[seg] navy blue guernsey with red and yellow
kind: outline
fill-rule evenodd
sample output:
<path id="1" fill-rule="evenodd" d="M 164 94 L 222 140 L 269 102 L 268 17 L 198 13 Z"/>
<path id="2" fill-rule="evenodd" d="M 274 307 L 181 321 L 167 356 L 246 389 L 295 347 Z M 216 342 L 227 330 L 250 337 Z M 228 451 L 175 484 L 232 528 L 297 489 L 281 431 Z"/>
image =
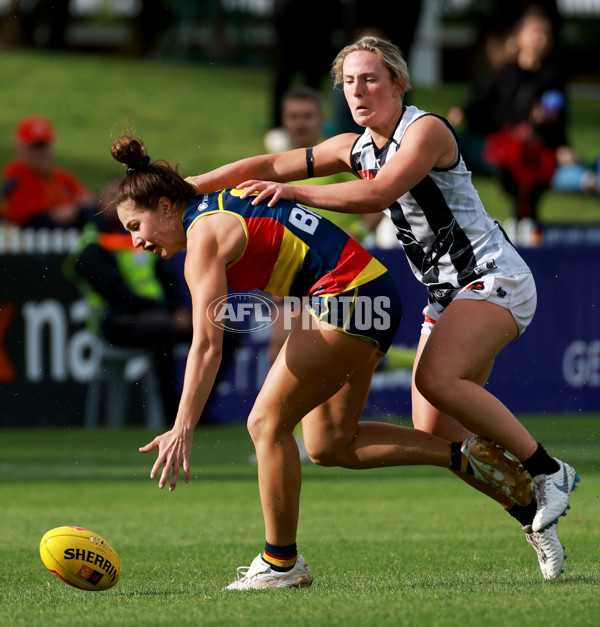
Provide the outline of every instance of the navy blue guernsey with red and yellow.
<path id="1" fill-rule="evenodd" d="M 228 288 L 238 290 L 258 289 L 279 296 L 295 296 L 299 297 L 326 294 L 337 294 L 368 282 L 385 273 L 387 269 L 341 229 L 311 210 L 289 201 L 281 201 L 273 207 L 268 207 L 266 202 L 255 206 L 251 204 L 252 198 L 242 199 L 240 190 L 226 189 L 219 192 L 195 197 L 189 204 L 183 219 L 186 235 L 200 217 L 219 212 L 226 212 L 237 216 L 241 221 L 247 236 L 247 244 L 241 257 L 230 264 L 227 270 Z"/>
<path id="2" fill-rule="evenodd" d="M 246 235 L 246 244 L 241 255 L 227 266 L 226 273 L 229 290 L 258 290 L 282 297 L 308 298 L 307 306 L 310 312 L 324 324 L 364 340 L 375 342 L 382 353 L 386 351 L 393 339 L 401 318 L 401 303 L 397 288 L 385 267 L 344 231 L 315 212 L 301 205 L 284 200 L 269 208 L 266 201 L 254 206 L 251 198 L 243 199 L 241 190 L 227 189 L 218 192 L 196 196 L 190 201 L 183 216 L 183 224 L 186 236 L 202 217 L 222 212 L 232 214 L 240 220 Z M 363 315 L 365 302 L 370 307 L 375 307 L 377 320 Z M 357 308 L 357 303 L 364 307 L 362 311 Z"/>

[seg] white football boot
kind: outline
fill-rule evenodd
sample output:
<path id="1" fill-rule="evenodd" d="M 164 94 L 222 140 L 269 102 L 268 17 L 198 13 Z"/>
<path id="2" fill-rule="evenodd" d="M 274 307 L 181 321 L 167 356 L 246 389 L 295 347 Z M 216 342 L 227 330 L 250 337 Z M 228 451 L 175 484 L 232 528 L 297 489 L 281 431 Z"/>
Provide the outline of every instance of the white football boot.
<path id="1" fill-rule="evenodd" d="M 552 525 L 542 531 L 536 532 L 529 525 L 522 528 L 526 534 L 526 538 L 536 551 L 540 568 L 545 580 L 557 579 L 563 571 L 563 566 L 566 556 L 564 553 L 564 547 L 559 540 L 557 534 L 557 525 Z"/>
<path id="2" fill-rule="evenodd" d="M 576 489 L 579 478 L 574 468 L 555 458 L 559 465 L 559 470 L 554 473 L 546 475 L 538 475 L 533 478 L 535 496 L 538 506 L 532 525 L 533 532 L 540 531 L 557 520 L 559 516 L 564 515 L 569 507 L 569 497 L 571 492 Z"/>
<path id="3" fill-rule="evenodd" d="M 313 578 L 311 573 L 303 557 L 299 555 L 293 568 L 289 571 L 283 572 L 279 572 L 272 569 L 269 564 L 264 561 L 260 553 L 253 561 L 249 567 L 242 566 L 237 568 L 237 579 L 225 588 L 225 590 L 244 590 L 274 588 L 287 588 L 291 587 L 300 588 L 308 587 L 312 584 Z"/>
<path id="4" fill-rule="evenodd" d="M 474 477 L 497 489 L 516 503 L 522 505 L 528 505 L 533 497 L 533 490 L 531 484 L 531 478 L 521 463 L 505 454 L 504 449 L 489 439 L 479 436 L 474 436 L 464 441 L 461 447 L 461 451 L 472 467 L 474 472 Z"/>

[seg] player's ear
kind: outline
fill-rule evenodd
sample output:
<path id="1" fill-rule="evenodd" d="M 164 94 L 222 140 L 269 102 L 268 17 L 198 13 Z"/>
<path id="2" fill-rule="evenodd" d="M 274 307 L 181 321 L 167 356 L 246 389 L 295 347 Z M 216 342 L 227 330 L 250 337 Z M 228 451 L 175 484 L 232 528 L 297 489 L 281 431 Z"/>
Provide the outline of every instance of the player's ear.
<path id="1" fill-rule="evenodd" d="M 162 196 L 164 197 L 160 197 L 158 203 L 158 207 L 160 211 L 166 214 L 170 214 L 171 210 L 172 210 L 173 204 L 170 199 L 167 199 L 169 198 Z"/>
<path id="2" fill-rule="evenodd" d="M 403 79 L 399 78 L 395 78 L 394 82 L 393 95 L 395 97 L 400 97 L 402 96 L 404 92 L 406 87 L 406 83 Z"/>

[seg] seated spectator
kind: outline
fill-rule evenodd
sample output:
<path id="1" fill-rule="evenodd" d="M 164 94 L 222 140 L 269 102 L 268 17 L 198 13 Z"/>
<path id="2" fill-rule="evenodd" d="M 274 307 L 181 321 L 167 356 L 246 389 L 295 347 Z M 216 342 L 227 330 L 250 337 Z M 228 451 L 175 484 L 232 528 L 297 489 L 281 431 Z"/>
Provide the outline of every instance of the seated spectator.
<path id="1" fill-rule="evenodd" d="M 497 175 L 504 189 L 514 202 L 514 219 L 537 225 L 539 201 L 546 190 L 557 187 L 564 177 L 558 175 L 562 168 L 582 174 L 587 168 L 580 166 L 578 155 L 568 142 L 566 130 L 566 78 L 553 55 L 555 36 L 553 23 L 547 13 L 537 6 L 529 6 L 523 13 L 507 43 L 514 57 L 499 69 L 491 72 L 480 80 L 471 101 L 466 107 L 452 107 L 447 114 L 448 119 L 458 130 L 459 145 L 466 163 L 473 172 Z M 593 191 L 598 179 L 589 174 L 578 180 L 582 191 Z"/>
<path id="2" fill-rule="evenodd" d="M 38 227 L 57 228 L 82 227 L 88 215 L 95 209 L 96 200 L 94 194 L 74 175 L 65 169 L 54 164 L 54 146 L 56 138 L 55 131 L 50 121 L 42 117 L 34 116 L 23 119 L 16 128 L 14 138 L 15 157 L 2 169 L 2 180 L 3 194 L 0 217 L 22 227 Z"/>

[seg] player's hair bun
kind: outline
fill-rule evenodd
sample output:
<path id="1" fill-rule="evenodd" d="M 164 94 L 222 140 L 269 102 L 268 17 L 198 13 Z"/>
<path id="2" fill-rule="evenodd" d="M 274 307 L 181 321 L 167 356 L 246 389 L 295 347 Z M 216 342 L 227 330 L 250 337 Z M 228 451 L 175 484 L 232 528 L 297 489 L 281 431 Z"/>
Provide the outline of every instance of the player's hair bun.
<path id="1" fill-rule="evenodd" d="M 140 139 L 128 135 L 124 135 L 119 137 L 114 141 L 111 149 L 111 153 L 114 159 L 128 168 L 127 173 L 130 174 L 145 170 L 150 162 L 150 158 L 147 154 L 146 148 L 144 142 Z"/>

